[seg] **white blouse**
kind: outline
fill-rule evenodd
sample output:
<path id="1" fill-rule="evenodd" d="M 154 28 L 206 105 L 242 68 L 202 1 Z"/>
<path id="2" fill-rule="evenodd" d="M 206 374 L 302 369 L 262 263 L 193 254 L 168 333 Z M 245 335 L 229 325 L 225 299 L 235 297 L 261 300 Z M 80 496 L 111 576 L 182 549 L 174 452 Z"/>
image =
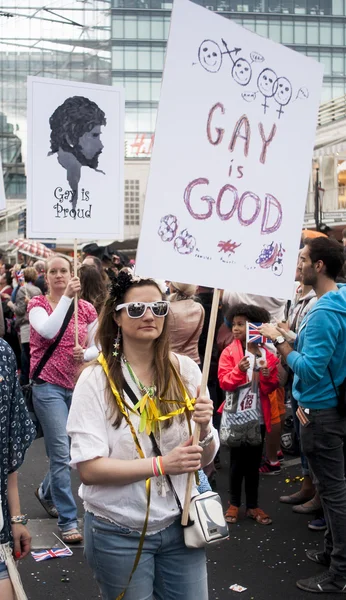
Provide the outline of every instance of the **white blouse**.
<path id="1" fill-rule="evenodd" d="M 78 463 L 100 457 L 107 457 L 125 460 L 139 459 L 135 444 L 129 428 L 124 418 L 117 429 L 112 424 L 115 419 L 105 398 L 106 378 L 102 366 L 92 365 L 83 371 L 75 387 L 66 430 L 71 438 L 71 466 L 75 468 Z M 142 531 L 146 510 L 146 497 L 145 480 L 125 485 L 80 485 L 79 494 L 83 501 L 85 510 L 109 520 L 119 525 L 138 532 Z M 147 533 L 153 534 L 168 527 L 179 515 L 179 510 L 173 495 L 164 477 L 152 478 L 151 493 L 150 512 Z M 174 418 L 171 426 L 165 429 L 161 427 L 158 443 L 163 456 L 190 438 L 186 419 Z M 186 356 L 176 355 L 179 360 L 181 376 L 191 396 L 196 398 L 197 388 L 201 382 L 201 372 L 196 363 Z M 187 474 L 170 477 L 183 506 L 187 480 Z M 150 439 L 145 433 L 138 433 L 138 438 L 145 457 L 155 456 Z M 129 375 L 127 369 L 123 369 L 124 377 L 138 397 L 138 390 Z M 131 420 L 137 433 L 140 418 L 130 412 Z M 219 446 L 218 433 L 210 422 L 215 438 L 215 455 Z M 198 493 L 194 482 L 192 490 L 192 497 Z M 192 430 L 195 424 L 191 421 Z"/>

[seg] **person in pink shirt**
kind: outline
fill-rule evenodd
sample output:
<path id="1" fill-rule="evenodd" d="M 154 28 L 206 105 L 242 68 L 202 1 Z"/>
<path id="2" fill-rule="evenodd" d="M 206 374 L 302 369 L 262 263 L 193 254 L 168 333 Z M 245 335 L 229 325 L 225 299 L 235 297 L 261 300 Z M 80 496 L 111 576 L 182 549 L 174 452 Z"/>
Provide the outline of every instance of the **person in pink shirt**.
<path id="1" fill-rule="evenodd" d="M 33 383 L 33 402 L 35 411 L 43 430 L 47 455 L 50 462 L 50 470 L 34 494 L 51 517 L 58 518 L 58 524 L 62 538 L 68 544 L 81 542 L 83 538 L 77 527 L 77 509 L 71 488 L 69 463 L 70 459 L 69 440 L 66 430 L 66 425 L 73 391 L 77 375 L 83 361 L 90 361 L 99 354 L 94 342 L 94 334 L 97 327 L 97 314 L 95 309 L 88 301 L 78 299 L 78 345 L 75 344 L 75 314 L 73 313 L 58 346 Z M 49 290 L 47 296 L 36 296 L 30 301 L 28 308 L 30 327 L 30 345 L 31 363 L 30 376 L 32 379 L 36 368 L 48 348 L 58 335 L 76 293 L 80 292 L 80 282 L 78 277 L 72 277 L 71 264 L 67 257 L 55 256 L 47 261 L 46 270 L 46 277 Z"/>

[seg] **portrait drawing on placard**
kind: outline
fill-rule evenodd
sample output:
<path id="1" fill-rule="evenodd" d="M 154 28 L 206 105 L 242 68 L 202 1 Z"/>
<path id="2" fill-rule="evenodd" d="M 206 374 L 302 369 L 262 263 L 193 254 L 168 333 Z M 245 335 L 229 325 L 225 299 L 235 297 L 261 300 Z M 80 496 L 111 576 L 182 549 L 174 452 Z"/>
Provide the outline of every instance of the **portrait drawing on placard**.
<path id="1" fill-rule="evenodd" d="M 66 177 L 71 190 L 70 201 L 74 210 L 78 200 L 78 189 L 82 167 L 89 167 L 99 173 L 106 174 L 102 170 L 98 169 L 99 159 L 104 147 L 101 140 L 102 128 L 107 123 L 104 111 L 94 102 L 83 96 L 74 96 L 66 99 L 53 113 L 49 118 L 50 132 L 50 148 L 49 156 L 56 153 L 58 162 L 66 171 Z"/>

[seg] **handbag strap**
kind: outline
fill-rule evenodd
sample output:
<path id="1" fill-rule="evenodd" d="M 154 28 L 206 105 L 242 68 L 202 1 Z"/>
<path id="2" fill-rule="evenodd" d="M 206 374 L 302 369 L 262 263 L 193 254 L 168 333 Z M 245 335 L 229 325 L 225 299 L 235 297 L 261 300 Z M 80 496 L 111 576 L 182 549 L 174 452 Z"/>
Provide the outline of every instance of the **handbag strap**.
<path id="1" fill-rule="evenodd" d="M 124 380 L 123 386 L 123 390 L 129 398 L 134 406 L 139 402 L 137 397 L 126 380 Z M 173 483 L 169 474 L 165 474 L 168 484 L 173 494 L 179 510 L 182 515 L 183 509 L 180 500 L 176 491 L 173 485 Z M 151 432 L 149 436 L 153 447 L 154 453 L 158 456 L 162 456 L 162 453 L 159 447 L 155 438 L 154 434 Z"/>
<path id="2" fill-rule="evenodd" d="M 72 301 L 70 306 L 66 314 L 60 330 L 58 335 L 55 340 L 47 349 L 40 361 L 33 374 L 32 379 L 33 380 L 37 379 L 39 375 L 48 361 L 51 357 L 61 340 L 66 330 L 71 318 L 74 311 L 74 301 Z"/>

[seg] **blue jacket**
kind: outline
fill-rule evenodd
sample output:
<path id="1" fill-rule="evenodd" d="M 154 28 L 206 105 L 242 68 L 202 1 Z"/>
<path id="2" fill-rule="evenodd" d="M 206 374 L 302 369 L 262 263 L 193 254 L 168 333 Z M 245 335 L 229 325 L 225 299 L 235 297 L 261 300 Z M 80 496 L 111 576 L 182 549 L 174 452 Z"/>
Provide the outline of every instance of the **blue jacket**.
<path id="1" fill-rule="evenodd" d="M 340 385 L 346 377 L 346 285 L 339 283 L 338 290 L 329 292 L 322 296 L 304 319 L 299 330 L 296 345 L 297 350 L 289 354 L 286 361 L 294 373 L 293 394 L 299 405 L 313 409 L 322 409 L 335 407 L 337 403 L 337 398 L 330 375 L 327 368 L 329 365 L 336 387 Z"/>

